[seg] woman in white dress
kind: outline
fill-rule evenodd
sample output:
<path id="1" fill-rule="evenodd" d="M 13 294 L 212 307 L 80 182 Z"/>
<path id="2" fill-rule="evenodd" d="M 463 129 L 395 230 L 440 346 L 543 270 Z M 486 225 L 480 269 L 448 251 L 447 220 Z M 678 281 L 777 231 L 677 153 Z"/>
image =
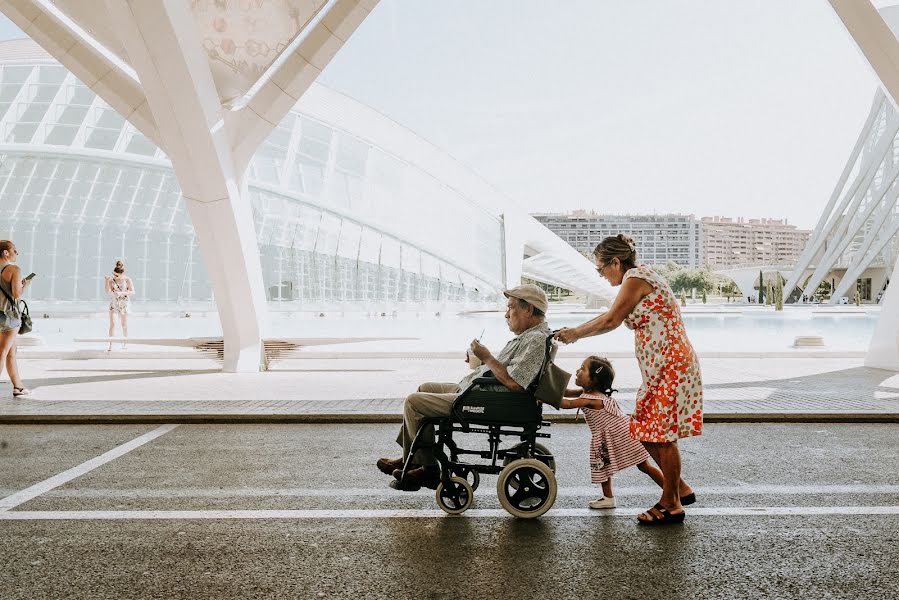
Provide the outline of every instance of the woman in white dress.
<path id="1" fill-rule="evenodd" d="M 123 261 L 117 261 L 112 276 L 107 276 L 105 285 L 106 291 L 111 297 L 109 307 L 109 330 L 108 334 L 111 339 L 115 334 L 115 316 L 118 315 L 121 325 L 123 338 L 128 338 L 128 315 L 130 311 L 130 298 L 134 293 L 134 286 L 131 278 L 126 275 Z M 112 344 L 110 340 L 107 351 L 112 351 Z M 124 340 L 122 347 L 127 347 Z"/>

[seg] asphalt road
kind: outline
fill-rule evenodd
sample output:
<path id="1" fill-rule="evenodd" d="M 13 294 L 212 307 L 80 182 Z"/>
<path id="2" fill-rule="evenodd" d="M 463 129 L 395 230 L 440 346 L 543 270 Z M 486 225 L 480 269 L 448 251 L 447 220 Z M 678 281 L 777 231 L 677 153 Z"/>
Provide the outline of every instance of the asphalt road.
<path id="1" fill-rule="evenodd" d="M 655 503 L 658 492 L 649 479 L 633 468 L 616 477 L 617 511 L 587 511 L 586 503 L 598 494 L 587 469 L 588 428 L 583 425 L 553 425 L 548 445 L 556 455 L 559 496 L 552 510 L 536 521 L 517 520 L 501 511 L 492 476 L 484 476 L 472 512 L 449 518 L 437 509 L 431 490 L 409 493 L 393 491 L 372 463 L 379 456 L 395 456 L 394 425 L 93 426 L 0 426 L 0 599 L 24 598 L 464 598 L 551 597 L 666 598 L 899 598 L 899 456 L 896 425 L 773 424 L 709 425 L 703 437 L 683 441 L 684 473 L 700 497 L 682 526 L 646 528 L 636 526 L 633 514 Z"/>

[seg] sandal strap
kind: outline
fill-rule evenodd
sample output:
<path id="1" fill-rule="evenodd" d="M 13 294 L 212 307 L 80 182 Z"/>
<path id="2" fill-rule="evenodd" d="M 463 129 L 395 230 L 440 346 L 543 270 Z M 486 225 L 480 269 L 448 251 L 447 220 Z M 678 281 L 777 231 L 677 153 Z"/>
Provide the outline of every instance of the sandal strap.
<path id="1" fill-rule="evenodd" d="M 642 514 L 648 516 L 652 522 L 665 520 L 667 517 L 668 511 L 663 507 L 659 504 L 657 504 L 643 512 Z M 657 511 L 662 516 L 658 517 L 650 511 L 652 511 L 653 509 Z"/>

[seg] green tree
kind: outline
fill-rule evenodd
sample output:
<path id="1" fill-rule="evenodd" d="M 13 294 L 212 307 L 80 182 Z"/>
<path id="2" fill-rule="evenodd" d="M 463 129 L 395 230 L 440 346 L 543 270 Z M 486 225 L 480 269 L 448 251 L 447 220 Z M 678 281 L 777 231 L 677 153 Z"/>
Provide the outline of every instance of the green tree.
<path id="1" fill-rule="evenodd" d="M 653 266 L 653 269 L 668 281 L 670 286 L 675 273 L 685 268 L 675 262 L 670 260 L 664 265 L 657 265 Z"/>
<path id="2" fill-rule="evenodd" d="M 730 301 L 732 296 L 740 296 L 740 291 L 734 280 L 722 275 L 716 275 L 716 284 L 721 294 L 727 296 Z"/>
<path id="3" fill-rule="evenodd" d="M 775 289 L 775 296 L 774 300 L 775 304 L 775 311 L 783 311 L 783 284 L 784 282 L 780 273 L 778 271 L 776 274 Z"/>
<path id="4" fill-rule="evenodd" d="M 701 293 L 702 291 L 708 292 L 714 290 L 717 284 L 715 274 L 709 269 L 681 268 L 672 274 L 668 279 L 669 284 L 675 292 L 696 290 Z"/>
<path id="5" fill-rule="evenodd" d="M 759 273 L 758 288 L 758 304 L 764 304 L 764 280 L 762 271 L 760 269 Z"/>

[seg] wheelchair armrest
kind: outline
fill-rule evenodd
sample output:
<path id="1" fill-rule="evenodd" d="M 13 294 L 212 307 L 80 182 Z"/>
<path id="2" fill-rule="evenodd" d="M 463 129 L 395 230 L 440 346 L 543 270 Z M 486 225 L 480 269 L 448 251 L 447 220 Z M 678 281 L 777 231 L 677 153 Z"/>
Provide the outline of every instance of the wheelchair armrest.
<path id="1" fill-rule="evenodd" d="M 519 392 L 507 392 L 483 391 L 470 388 L 453 402 L 452 415 L 461 422 L 466 422 L 476 424 L 494 424 L 514 426 L 528 425 L 540 422 L 542 418 L 542 408 L 529 391 Z"/>
<path id="2" fill-rule="evenodd" d="M 504 385 L 497 378 L 493 377 L 479 377 L 472 381 L 472 385 L 477 385 L 481 386 L 486 385 Z"/>

